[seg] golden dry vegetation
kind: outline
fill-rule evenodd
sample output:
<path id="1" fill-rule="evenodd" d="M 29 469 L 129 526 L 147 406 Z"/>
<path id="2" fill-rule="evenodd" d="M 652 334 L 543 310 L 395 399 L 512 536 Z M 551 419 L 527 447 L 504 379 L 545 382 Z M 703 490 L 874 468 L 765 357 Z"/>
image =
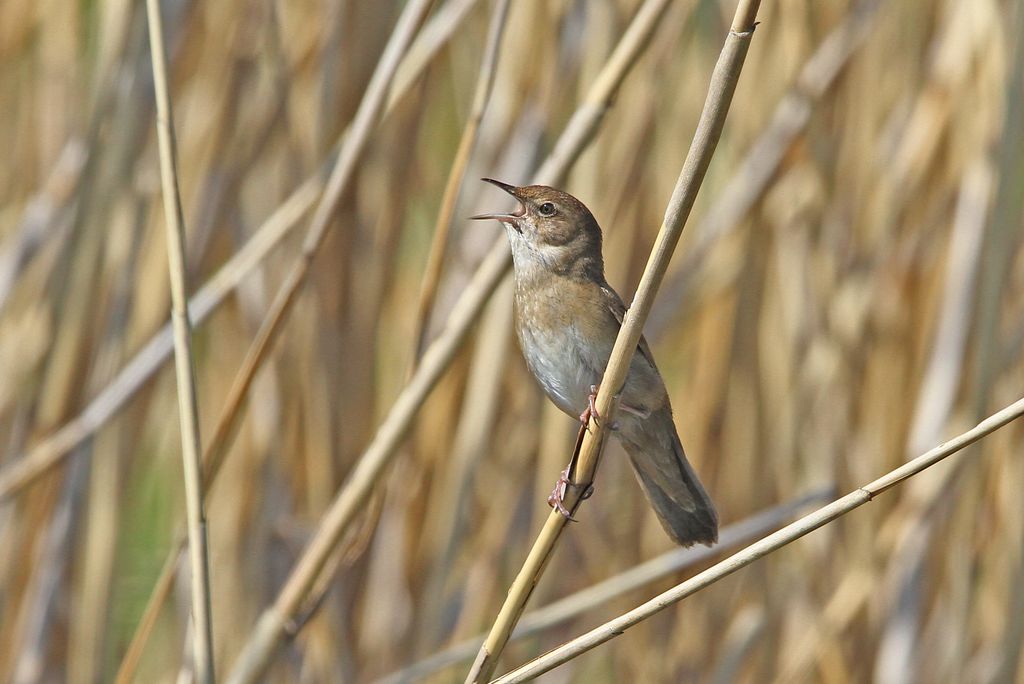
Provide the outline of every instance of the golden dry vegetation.
<path id="1" fill-rule="evenodd" d="M 219 467 L 207 498 L 214 652 L 218 677 L 226 679 L 261 615 L 276 600 L 311 541 L 330 536 L 324 514 L 343 490 L 349 516 L 327 543 L 326 569 L 302 592 L 266 678 L 276 682 L 372 682 L 432 656 L 453 665 L 416 668 L 388 681 L 461 681 L 544 519 L 549 490 L 573 448 L 574 422 L 551 407 L 525 369 L 512 335 L 507 278 L 479 313 L 465 302 L 488 294 L 475 273 L 500 233 L 462 218 L 508 202 L 478 176 L 532 180 L 577 111 L 598 111 L 588 98 L 631 20 L 663 3 L 652 0 L 523 0 L 511 3 L 493 82 L 460 189 L 417 372 L 418 302 L 448 177 L 473 106 L 495 2 L 436 0 L 373 108 L 371 77 L 408 2 L 167 1 L 162 4 L 185 224 L 202 445 Z M 836 494 L 853 490 L 1019 398 L 1024 381 L 1024 3 L 1011 0 L 765 1 L 721 142 L 645 331 L 667 381 L 681 436 L 727 527 L 716 550 L 668 554 L 635 582 L 635 566 L 672 551 L 615 444 L 607 449 L 593 498 L 583 505 L 531 599 L 525 635 L 508 645 L 499 673 L 623 612 Z M 174 682 L 190 660 L 188 564 L 179 553 L 185 508 L 152 74 L 144 2 L 3 0 L 0 8 L 0 409 L 0 682 Z M 553 682 L 1024 682 L 1024 445 L 1021 425 L 1012 424 L 869 504 L 670 608 L 544 678 Z M 664 2 L 603 117 L 566 173 L 543 172 L 589 205 L 604 228 L 609 281 L 630 300 L 691 139 L 734 8 L 732 0 Z M 252 343 L 288 282 L 297 285 L 233 425 L 229 399 Z M 341 140 L 350 167 L 323 192 Z M 373 483 L 363 497 L 350 497 L 353 482 Z M 599 595 L 575 593 L 608 579 Z M 325 228 L 323 244 L 304 235 Z"/>

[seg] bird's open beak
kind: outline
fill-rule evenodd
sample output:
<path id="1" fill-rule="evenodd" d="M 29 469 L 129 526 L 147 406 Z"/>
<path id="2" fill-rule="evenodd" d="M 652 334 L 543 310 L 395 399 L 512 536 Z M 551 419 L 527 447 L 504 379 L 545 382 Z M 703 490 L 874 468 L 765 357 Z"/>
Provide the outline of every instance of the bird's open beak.
<path id="1" fill-rule="evenodd" d="M 469 217 L 472 220 L 496 220 L 510 225 L 519 232 L 522 232 L 518 222 L 526 215 L 526 210 L 520 199 L 517 187 L 500 181 L 488 178 L 482 178 L 481 180 L 492 184 L 500 188 L 520 201 L 520 205 L 516 211 L 511 213 L 496 213 L 482 214 Z"/>

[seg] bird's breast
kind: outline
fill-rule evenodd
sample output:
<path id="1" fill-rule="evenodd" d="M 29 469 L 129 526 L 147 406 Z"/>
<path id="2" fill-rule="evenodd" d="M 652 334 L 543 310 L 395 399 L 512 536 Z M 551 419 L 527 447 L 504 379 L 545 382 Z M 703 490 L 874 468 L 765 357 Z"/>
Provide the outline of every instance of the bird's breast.
<path id="1" fill-rule="evenodd" d="M 551 400 L 562 410 L 571 415 L 578 415 L 586 407 L 591 385 L 599 383 L 599 377 L 588 360 L 588 346 L 594 341 L 585 339 L 573 307 L 573 301 L 562 288 L 544 288 L 536 287 L 527 292 L 516 291 L 516 329 L 522 351 L 528 367 Z"/>

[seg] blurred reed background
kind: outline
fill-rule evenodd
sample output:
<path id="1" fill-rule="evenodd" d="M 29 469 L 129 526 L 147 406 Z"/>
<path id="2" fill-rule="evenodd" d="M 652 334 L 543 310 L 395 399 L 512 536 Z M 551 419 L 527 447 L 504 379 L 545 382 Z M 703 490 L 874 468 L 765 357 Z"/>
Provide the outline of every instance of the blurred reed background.
<path id="1" fill-rule="evenodd" d="M 1019 397 L 1023 381 L 1024 2 L 989 0 L 765 1 L 725 133 L 646 332 L 669 386 L 683 443 L 728 524 L 814 491 L 853 489 Z M 113 681 L 184 517 L 175 384 L 166 329 L 169 301 L 149 54 L 143 3 L 3 0 L 0 14 L 0 389 L 0 681 Z M 471 106 L 493 6 L 481 0 L 438 0 L 398 73 L 387 114 L 373 132 L 303 288 L 256 382 L 208 504 L 217 670 L 227 671 L 408 377 L 415 345 L 417 298 L 449 169 Z M 1012 425 L 838 522 L 740 572 L 546 677 L 553 682 L 1024 682 L 1024 467 L 1021 425 Z M 545 497 L 573 447 L 574 424 L 541 396 L 510 336 L 509 292 L 503 284 L 415 421 L 415 426 L 333 560 L 338 570 L 309 620 L 276 656 L 269 681 L 370 682 L 479 633 L 489 625 L 547 510 Z M 164 1 L 192 291 L 210 284 L 194 307 L 201 434 L 209 442 L 240 363 L 302 240 L 336 141 L 352 119 L 402 2 Z M 609 280 L 629 301 L 685 154 L 734 5 L 730 0 L 670 2 L 600 128 L 563 185 L 589 205 L 604 228 Z M 637 0 L 521 0 L 512 3 L 494 86 L 458 203 L 427 340 L 436 334 L 500 228 L 461 220 L 472 212 L 505 208 L 508 199 L 474 179 L 482 175 L 528 183 L 640 5 Z M 614 444 L 603 461 L 596 488 L 530 602 L 536 609 L 671 549 Z M 182 569 L 133 670 L 134 682 L 174 682 L 187 652 L 188 583 Z M 624 610 L 693 572 L 691 567 L 656 579 L 511 644 L 502 663 L 510 667 Z M 465 664 L 433 674 L 431 681 L 463 681 Z M 249 268 L 231 259 L 248 243 Z"/>

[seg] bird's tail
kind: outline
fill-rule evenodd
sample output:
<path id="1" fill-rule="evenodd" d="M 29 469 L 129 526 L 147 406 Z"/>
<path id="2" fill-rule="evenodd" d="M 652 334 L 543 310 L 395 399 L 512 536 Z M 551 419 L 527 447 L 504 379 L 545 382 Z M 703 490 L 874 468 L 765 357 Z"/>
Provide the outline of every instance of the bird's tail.
<path id="1" fill-rule="evenodd" d="M 618 435 L 629 457 L 638 481 L 667 534 L 678 544 L 689 547 L 697 542 L 711 546 L 718 539 L 718 517 L 713 503 L 687 460 L 674 425 L 670 409 L 666 407 L 644 418 L 619 413 L 622 418 Z"/>

